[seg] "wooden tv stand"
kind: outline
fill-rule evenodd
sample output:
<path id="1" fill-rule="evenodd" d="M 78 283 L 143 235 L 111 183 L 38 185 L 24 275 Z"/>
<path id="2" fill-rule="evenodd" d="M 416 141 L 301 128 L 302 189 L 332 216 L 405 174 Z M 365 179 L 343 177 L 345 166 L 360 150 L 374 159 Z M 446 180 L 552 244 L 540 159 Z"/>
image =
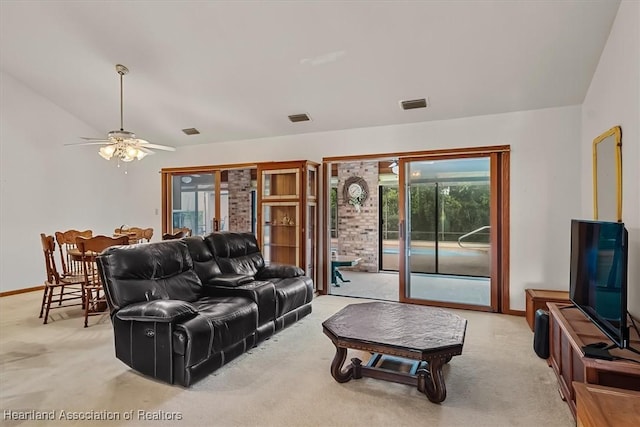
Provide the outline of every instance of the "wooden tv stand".
<path id="1" fill-rule="evenodd" d="M 558 380 L 561 397 L 567 402 L 574 417 L 576 416 L 576 395 L 572 382 L 586 383 L 618 388 L 640 391 L 640 355 L 628 350 L 624 350 L 617 348 L 611 349 L 610 353 L 614 356 L 622 357 L 637 361 L 618 360 L 610 361 L 585 357 L 581 349 L 584 345 L 597 342 L 611 342 L 578 308 L 564 304 L 548 303 L 550 317 L 549 321 L 550 361 Z M 640 339 L 634 328 L 630 328 L 631 348 L 640 349 Z M 560 307 L 568 307 L 561 310 Z"/>

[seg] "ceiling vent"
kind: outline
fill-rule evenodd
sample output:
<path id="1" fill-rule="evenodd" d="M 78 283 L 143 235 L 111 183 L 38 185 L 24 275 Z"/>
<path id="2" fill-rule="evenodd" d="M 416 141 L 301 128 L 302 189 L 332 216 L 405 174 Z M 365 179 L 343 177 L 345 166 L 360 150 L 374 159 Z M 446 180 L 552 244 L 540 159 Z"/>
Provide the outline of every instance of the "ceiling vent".
<path id="1" fill-rule="evenodd" d="M 423 99 L 419 99 L 411 100 L 401 101 L 401 107 L 405 110 L 420 108 L 426 108 L 427 106 L 427 102 L 425 98 L 421 98 Z"/>
<path id="2" fill-rule="evenodd" d="M 181 130 L 187 135 L 196 135 L 201 133 L 195 128 L 187 128 Z"/>
<path id="3" fill-rule="evenodd" d="M 302 114 L 289 115 L 288 117 L 290 121 L 295 123 L 296 122 L 310 121 L 311 120 L 308 114 L 304 113 Z"/>

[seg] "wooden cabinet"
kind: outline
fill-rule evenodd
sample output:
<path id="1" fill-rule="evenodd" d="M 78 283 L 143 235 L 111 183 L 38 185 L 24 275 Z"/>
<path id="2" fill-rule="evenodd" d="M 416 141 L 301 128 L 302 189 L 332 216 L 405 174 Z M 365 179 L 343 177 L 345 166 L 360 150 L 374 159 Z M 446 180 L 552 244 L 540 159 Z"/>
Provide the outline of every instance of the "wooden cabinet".
<path id="1" fill-rule="evenodd" d="M 585 357 L 581 349 L 584 345 L 597 342 L 611 342 L 583 313 L 573 306 L 548 303 L 550 318 L 550 353 L 551 365 L 557 377 L 562 398 L 567 401 L 572 413 L 576 417 L 576 395 L 572 382 L 586 383 L 618 388 L 640 391 L 640 356 L 632 351 L 615 348 L 610 350 L 611 355 L 631 360 L 616 360 L 610 361 Z M 630 332 L 631 336 L 631 347 L 640 349 L 640 339 L 633 327 Z"/>
<path id="2" fill-rule="evenodd" d="M 307 275 L 317 282 L 317 273 L 316 269 L 317 259 L 316 247 L 317 237 L 317 226 L 318 164 L 308 161 L 262 163 L 258 165 L 258 238 L 262 253 L 267 263 L 295 265 L 305 270 Z"/>
<path id="3" fill-rule="evenodd" d="M 538 309 L 542 309 L 547 310 L 547 302 L 560 302 L 569 303 L 569 292 L 565 291 L 549 290 L 527 289 L 525 290 L 526 296 L 526 309 L 525 311 L 526 319 L 532 331 L 534 330 L 535 314 Z"/>
<path id="4" fill-rule="evenodd" d="M 576 421 L 577 427 L 631 427 L 640 426 L 640 392 L 589 384 L 574 382 L 573 387 L 576 393 Z"/>

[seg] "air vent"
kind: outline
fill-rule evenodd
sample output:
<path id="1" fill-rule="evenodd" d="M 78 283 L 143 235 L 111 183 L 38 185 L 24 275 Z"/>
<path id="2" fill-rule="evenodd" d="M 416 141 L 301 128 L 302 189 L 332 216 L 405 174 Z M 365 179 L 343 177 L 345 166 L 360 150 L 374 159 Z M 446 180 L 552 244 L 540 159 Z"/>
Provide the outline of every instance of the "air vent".
<path id="1" fill-rule="evenodd" d="M 195 128 L 187 128 L 181 130 L 187 135 L 196 135 L 201 133 Z"/>
<path id="2" fill-rule="evenodd" d="M 290 121 L 295 123 L 296 122 L 310 121 L 311 120 L 308 114 L 304 113 L 302 114 L 289 115 L 288 117 Z"/>
<path id="3" fill-rule="evenodd" d="M 423 98 L 422 99 L 418 99 L 412 100 L 401 101 L 401 107 L 405 110 L 420 108 L 426 108 L 427 104 L 426 100 L 427 99 Z"/>

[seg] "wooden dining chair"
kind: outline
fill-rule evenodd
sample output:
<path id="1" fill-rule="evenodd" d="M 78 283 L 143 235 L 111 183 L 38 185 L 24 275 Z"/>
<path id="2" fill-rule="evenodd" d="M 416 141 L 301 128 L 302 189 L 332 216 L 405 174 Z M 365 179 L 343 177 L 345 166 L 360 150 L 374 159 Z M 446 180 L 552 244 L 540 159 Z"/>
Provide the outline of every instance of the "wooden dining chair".
<path id="1" fill-rule="evenodd" d="M 58 245 L 61 261 L 63 276 L 83 276 L 82 264 L 75 252 L 77 251 L 76 240 L 78 236 L 89 238 L 93 236 L 92 230 L 80 231 L 73 229 L 62 232 L 62 231 L 55 232 L 56 241 Z"/>
<path id="2" fill-rule="evenodd" d="M 188 237 L 192 235 L 192 231 L 190 228 L 184 227 L 182 228 L 173 228 L 173 233 L 183 232 L 186 234 L 182 237 Z"/>
<path id="3" fill-rule="evenodd" d="M 44 318 L 43 324 L 47 324 L 49 317 L 49 313 L 51 309 L 80 305 L 83 305 L 83 289 L 84 277 L 79 275 L 62 275 L 58 272 L 55 261 L 55 241 L 53 236 L 42 233 L 40 235 L 45 260 L 46 276 L 39 318 Z M 55 303 L 52 308 L 53 298 L 57 290 Z"/>
<path id="4" fill-rule="evenodd" d="M 122 228 L 116 230 L 114 236 L 118 237 L 122 235 L 127 235 L 129 238 L 129 244 L 140 243 L 149 242 L 153 235 L 153 228 L 144 228 L 136 227 Z"/>
<path id="5" fill-rule="evenodd" d="M 88 317 L 94 315 L 100 315 L 106 310 L 107 306 L 106 297 L 103 290 L 103 284 L 97 268 L 95 260 L 96 256 L 109 247 L 113 246 L 130 244 L 128 236 L 122 236 L 114 238 L 100 235 L 90 238 L 78 237 L 77 242 L 78 251 L 80 251 L 84 275 L 83 287 L 85 299 L 84 302 L 84 327 L 88 327 Z"/>
<path id="6" fill-rule="evenodd" d="M 153 228 L 146 228 L 142 230 L 142 239 L 146 240 L 146 242 L 150 242 L 151 239 L 154 231 Z"/>
<path id="7" fill-rule="evenodd" d="M 187 236 L 186 232 L 182 231 L 180 231 L 172 234 L 171 233 L 167 233 L 163 234 L 162 239 L 163 240 L 173 240 L 180 239 Z"/>

